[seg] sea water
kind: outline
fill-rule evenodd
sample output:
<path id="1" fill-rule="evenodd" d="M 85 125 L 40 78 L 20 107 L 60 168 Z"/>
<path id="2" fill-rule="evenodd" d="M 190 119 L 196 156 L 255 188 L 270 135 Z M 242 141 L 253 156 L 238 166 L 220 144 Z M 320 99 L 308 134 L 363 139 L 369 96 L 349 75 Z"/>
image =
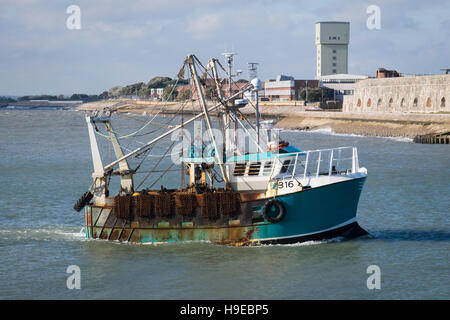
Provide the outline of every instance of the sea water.
<path id="1" fill-rule="evenodd" d="M 368 168 L 368 177 L 360 199 L 357 220 L 370 235 L 352 240 L 335 239 L 288 245 L 274 245 L 258 247 L 230 247 L 205 243 L 139 245 L 86 239 L 83 230 L 83 214 L 73 211 L 73 205 L 91 184 L 92 163 L 86 123 L 82 112 L 58 110 L 22 110 L 0 109 L 0 284 L 0 299 L 450 299 L 449 251 L 450 247 L 450 150 L 448 145 L 413 144 L 409 140 L 341 135 L 334 135 L 331 131 L 309 132 L 288 131 L 282 134 L 283 139 L 303 150 L 349 146 L 358 146 L 360 165 Z M 80 289 L 68 289 L 68 266 L 78 266 L 80 273 Z M 181 180 L 179 171 L 171 171 L 157 185 Z M 370 289 L 374 274 L 368 266 L 378 266 L 379 289 Z M 163 154 L 163 149 L 153 149 L 152 154 Z M 145 143 L 147 135 L 139 137 Z"/>

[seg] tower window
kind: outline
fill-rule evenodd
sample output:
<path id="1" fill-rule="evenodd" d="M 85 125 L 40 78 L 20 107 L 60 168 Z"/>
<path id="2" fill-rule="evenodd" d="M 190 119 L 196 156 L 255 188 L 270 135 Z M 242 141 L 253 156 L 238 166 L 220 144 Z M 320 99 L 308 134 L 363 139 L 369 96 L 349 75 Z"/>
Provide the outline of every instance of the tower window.
<path id="1" fill-rule="evenodd" d="M 336 67 L 336 63 L 333 63 L 332 66 L 335 67 Z"/>
<path id="2" fill-rule="evenodd" d="M 336 60 L 336 56 L 333 56 L 332 59 L 335 60 Z"/>
<path id="3" fill-rule="evenodd" d="M 332 50 L 332 53 L 336 54 L 336 50 Z"/>
<path id="4" fill-rule="evenodd" d="M 337 73 L 336 69 L 333 69 L 332 71 L 333 73 Z"/>

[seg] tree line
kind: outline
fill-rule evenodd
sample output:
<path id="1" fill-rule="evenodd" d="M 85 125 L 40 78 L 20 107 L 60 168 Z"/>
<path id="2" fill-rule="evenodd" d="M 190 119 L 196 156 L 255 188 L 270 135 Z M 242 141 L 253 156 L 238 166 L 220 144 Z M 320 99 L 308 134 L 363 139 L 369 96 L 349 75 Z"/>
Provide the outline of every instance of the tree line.
<path id="1" fill-rule="evenodd" d="M 140 82 L 124 86 L 116 86 L 97 95 L 90 95 L 82 93 L 75 93 L 68 97 L 61 95 L 49 95 L 45 94 L 39 95 L 26 95 L 14 99 L 10 97 L 0 97 L 0 105 L 6 105 L 13 102 L 34 100 L 65 101 L 69 101 L 74 100 L 86 102 L 101 100 L 112 98 L 126 97 L 135 96 L 141 98 L 152 98 L 152 89 L 163 88 L 162 100 L 167 101 L 171 101 L 178 100 L 182 101 L 191 99 L 192 95 L 190 88 L 186 86 L 190 80 L 180 79 L 179 80 L 166 77 L 158 76 L 153 78 L 146 83 Z M 307 91 L 304 87 L 299 94 L 301 99 L 313 102 L 333 99 L 331 91 L 320 88 L 308 88 Z M 205 91 L 206 97 L 211 99 L 215 97 L 215 88 L 207 87 Z M 240 82 L 248 82 L 244 78 L 237 81 Z"/>

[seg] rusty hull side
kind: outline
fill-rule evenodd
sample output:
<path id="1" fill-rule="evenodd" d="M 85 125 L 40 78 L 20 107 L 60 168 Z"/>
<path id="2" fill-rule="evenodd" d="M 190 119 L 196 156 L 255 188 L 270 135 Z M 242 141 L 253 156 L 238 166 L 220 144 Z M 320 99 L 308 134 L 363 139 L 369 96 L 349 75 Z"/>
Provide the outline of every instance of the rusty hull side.
<path id="1" fill-rule="evenodd" d="M 99 206 L 89 205 L 85 207 L 85 226 L 87 238 L 134 243 L 150 243 L 195 242 L 205 241 L 220 244 L 238 246 L 254 245 L 258 243 L 260 225 L 268 224 L 262 216 L 263 195 L 258 197 L 254 196 L 248 199 L 243 199 L 239 206 L 239 210 L 235 214 L 226 215 L 219 214 L 216 218 L 203 218 L 197 207 L 191 218 L 173 214 L 168 217 L 159 217 L 153 216 L 149 218 L 138 217 L 133 210 L 130 219 L 122 219 L 114 216 L 114 206 Z"/>

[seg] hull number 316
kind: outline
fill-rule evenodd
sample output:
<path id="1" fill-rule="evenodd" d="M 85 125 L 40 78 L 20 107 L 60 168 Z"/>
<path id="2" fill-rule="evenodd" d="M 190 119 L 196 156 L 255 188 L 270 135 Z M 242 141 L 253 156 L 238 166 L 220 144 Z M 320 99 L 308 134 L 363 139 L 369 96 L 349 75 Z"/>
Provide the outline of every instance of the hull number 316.
<path id="1" fill-rule="evenodd" d="M 293 188 L 295 185 L 300 186 L 302 185 L 300 183 L 293 180 L 289 180 L 287 181 L 278 181 L 278 189 L 289 188 Z"/>

